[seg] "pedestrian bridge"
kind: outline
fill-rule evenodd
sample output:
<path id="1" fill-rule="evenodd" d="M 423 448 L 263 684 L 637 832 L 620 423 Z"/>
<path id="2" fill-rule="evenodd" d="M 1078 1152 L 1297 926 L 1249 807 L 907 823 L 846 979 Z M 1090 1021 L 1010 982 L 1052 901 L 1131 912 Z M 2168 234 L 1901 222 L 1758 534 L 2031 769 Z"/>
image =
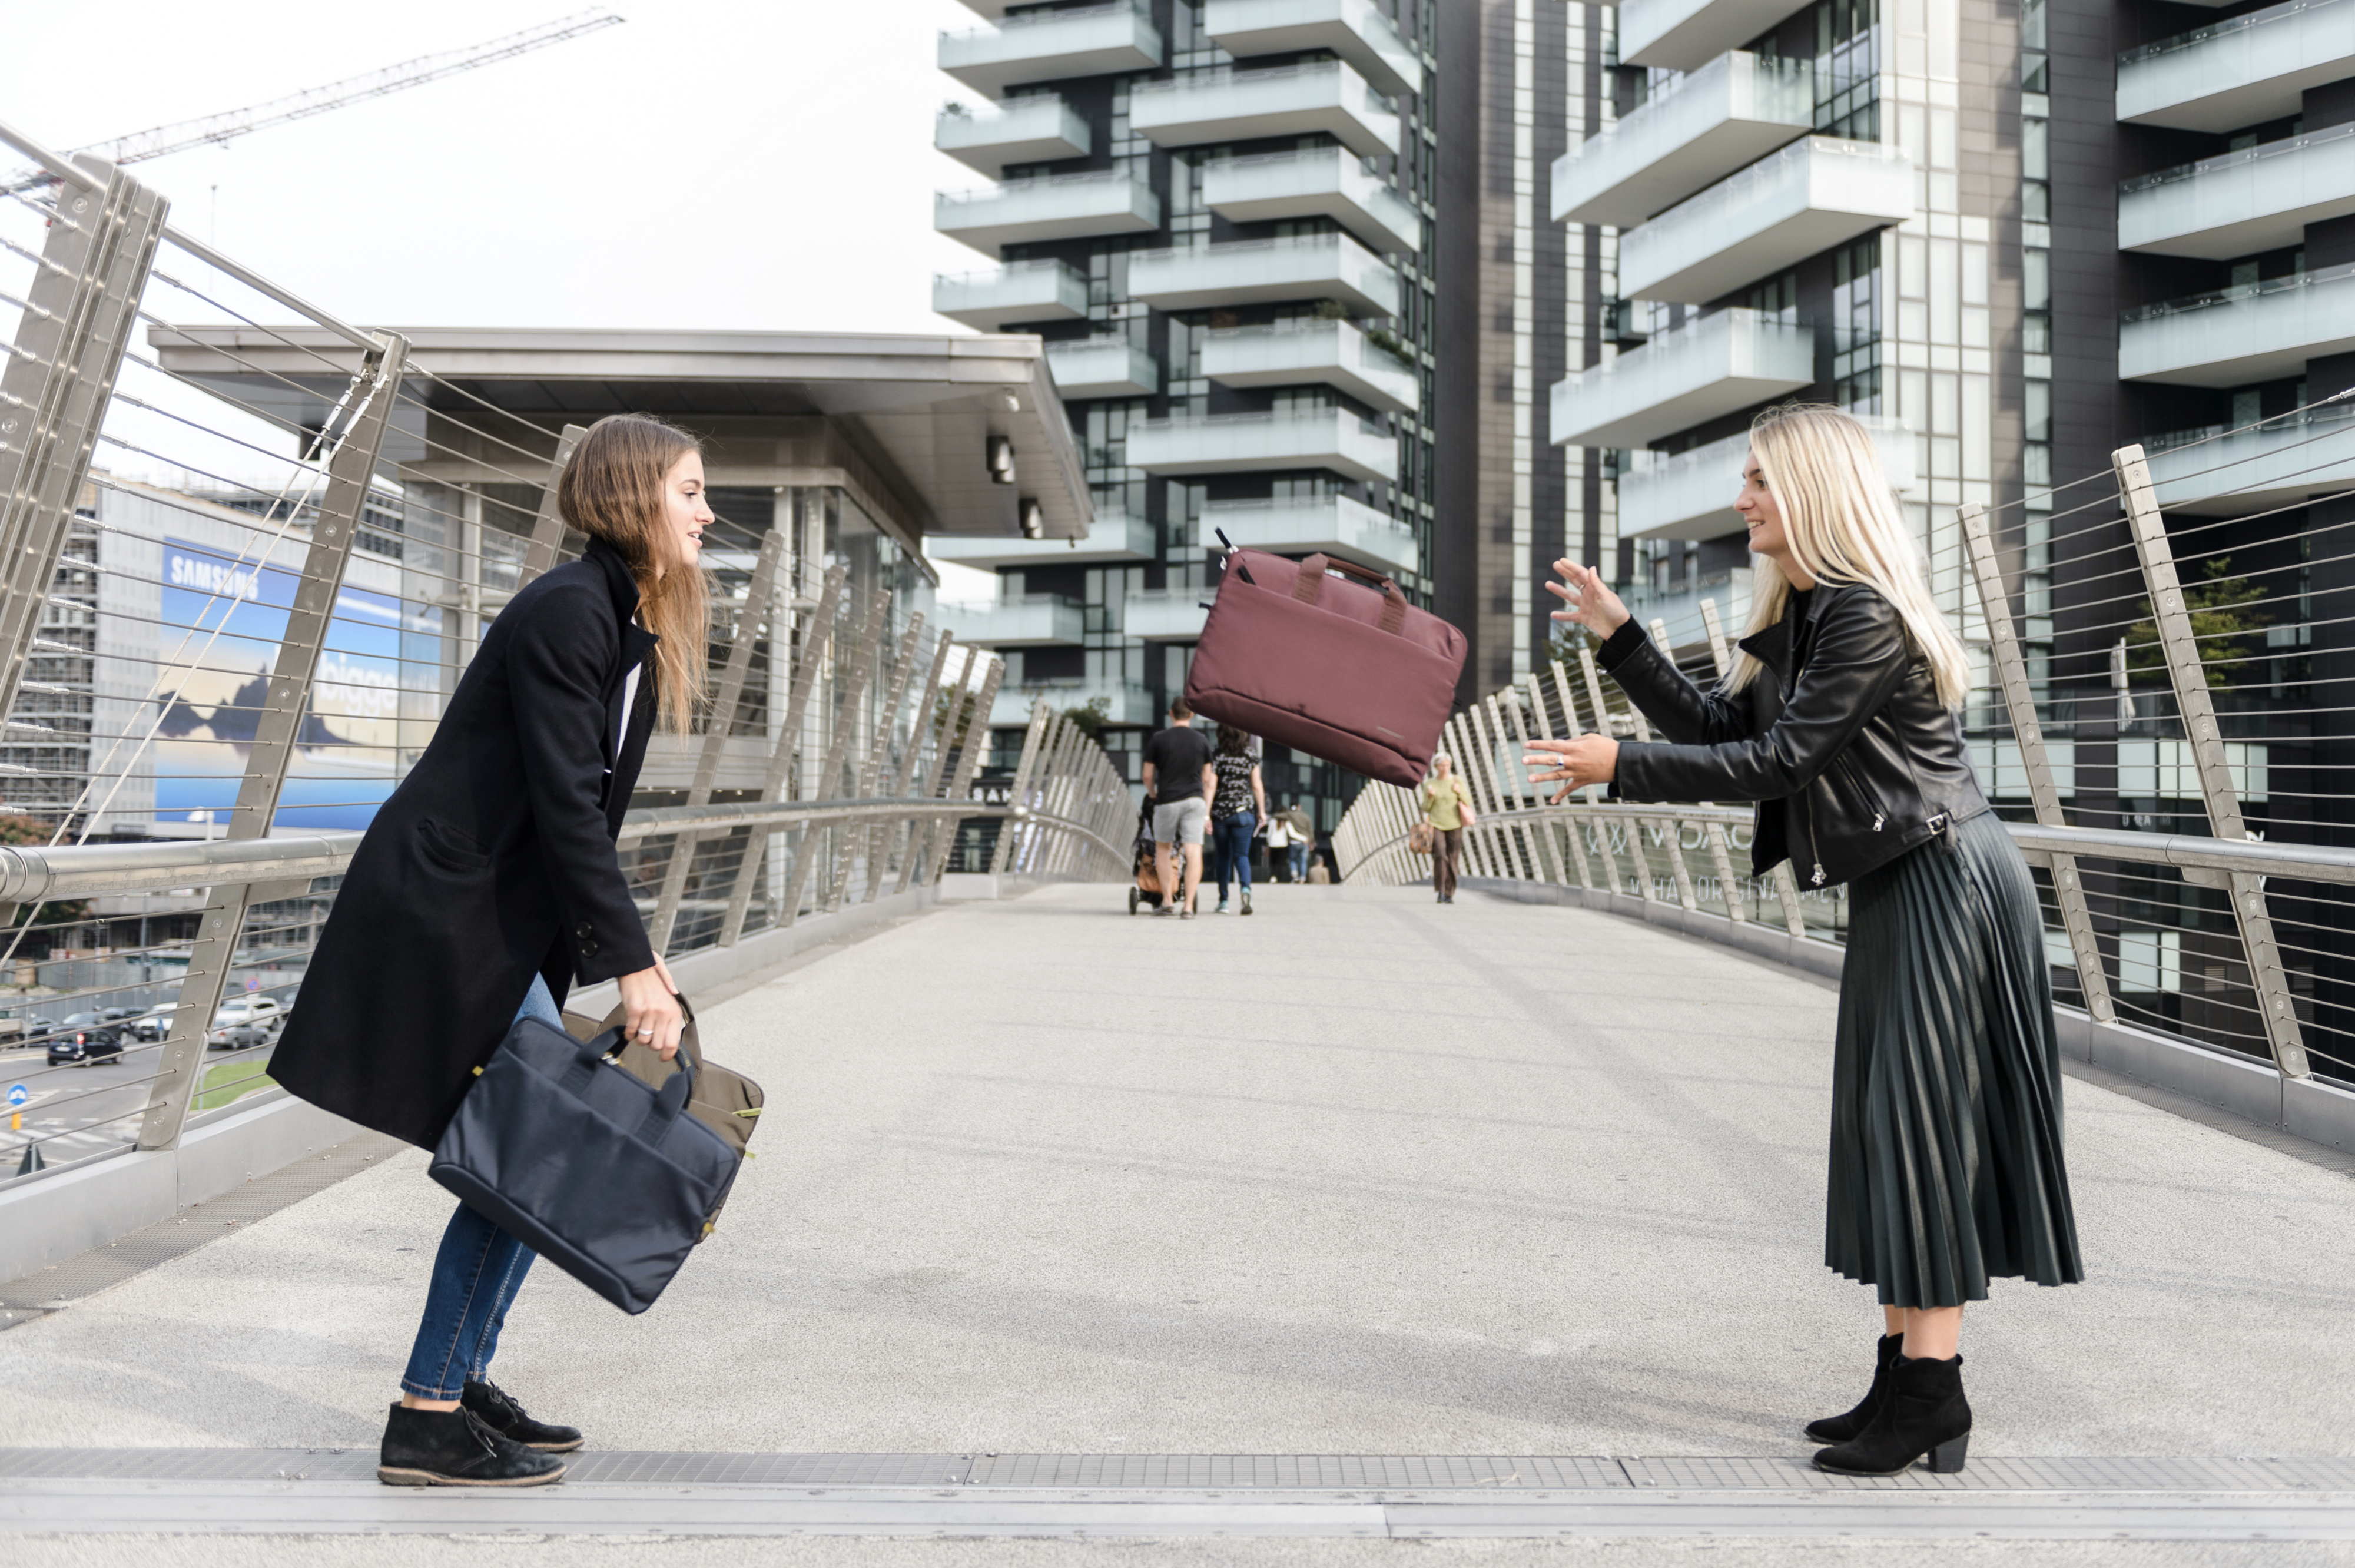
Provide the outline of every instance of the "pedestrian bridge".
<path id="1" fill-rule="evenodd" d="M 2090 1279 L 2064 1291 L 2002 1282 L 1966 1325 L 1976 1441 L 1964 1475 L 1838 1482 L 1808 1470 L 1799 1423 L 1850 1399 L 1877 1328 L 1869 1296 L 1818 1264 L 1834 994 L 1819 976 L 1599 910 L 1528 902 L 1488 882 L 1444 909 L 1412 887 L 1263 888 L 1252 918 L 1132 919 L 1114 883 L 1011 885 L 866 928 L 739 980 L 701 1019 L 707 1049 L 764 1083 L 773 1110 L 719 1231 L 652 1312 L 629 1319 L 548 1267 L 524 1287 L 500 1350 L 501 1382 L 591 1439 L 565 1486 L 521 1495 L 419 1493 L 377 1486 L 371 1458 L 449 1202 L 416 1152 L 366 1135 L 8 1288 L 19 1325 L 0 1335 L 0 1531 L 83 1538 L 75 1561 L 127 1561 L 143 1533 L 1307 1535 L 1552 1534 L 2290 1540 L 2355 1533 L 2355 1453 L 2335 1391 L 2350 1386 L 2355 1159 L 2081 1063 L 2067 1083 L 2070 1152 Z M 314 1562 L 360 1549 L 313 1539 Z"/>

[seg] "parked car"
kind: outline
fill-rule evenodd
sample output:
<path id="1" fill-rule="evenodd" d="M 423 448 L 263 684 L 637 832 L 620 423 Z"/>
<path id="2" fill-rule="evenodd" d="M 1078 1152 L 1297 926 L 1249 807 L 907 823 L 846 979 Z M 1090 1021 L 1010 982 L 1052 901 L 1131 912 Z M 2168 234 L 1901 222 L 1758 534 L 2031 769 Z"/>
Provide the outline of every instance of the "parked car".
<path id="1" fill-rule="evenodd" d="M 123 1046 L 119 1029 L 98 1012 L 70 1014 L 49 1038 L 46 1058 L 49 1065 L 91 1065 L 99 1061 L 121 1057 Z"/>
<path id="2" fill-rule="evenodd" d="M 133 1039 L 143 1043 L 159 1042 L 169 1036 L 177 1009 L 175 1004 L 159 1005 L 129 1019 L 124 1027 Z"/>
<path id="3" fill-rule="evenodd" d="M 284 1021 L 286 1010 L 274 997 L 250 996 L 226 1000 L 214 1017 L 208 1041 L 208 1049 L 220 1051 L 245 1050 L 272 1042 Z"/>

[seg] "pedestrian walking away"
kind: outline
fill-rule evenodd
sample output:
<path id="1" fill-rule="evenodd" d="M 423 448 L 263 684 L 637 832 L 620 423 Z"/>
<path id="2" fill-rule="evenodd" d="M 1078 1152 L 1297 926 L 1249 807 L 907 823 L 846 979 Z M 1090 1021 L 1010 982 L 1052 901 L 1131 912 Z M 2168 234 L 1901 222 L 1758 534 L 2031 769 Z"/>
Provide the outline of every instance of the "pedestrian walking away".
<path id="1" fill-rule="evenodd" d="M 1463 830 L 1477 820 L 1471 795 L 1462 778 L 1453 773 L 1452 760 L 1446 753 L 1433 753 L 1432 772 L 1418 793 L 1423 822 L 1433 829 L 1433 880 L 1436 903 L 1452 904 L 1455 896 Z"/>
<path id="2" fill-rule="evenodd" d="M 1173 846 L 1182 857 L 1181 888 L 1175 899 L 1166 899 L 1157 912 L 1190 919 L 1195 913 L 1210 796 L 1215 787 L 1210 738 L 1192 728 L 1193 712 L 1182 698 L 1172 702 L 1168 710 L 1169 726 L 1147 739 L 1142 752 L 1142 781 L 1146 799 L 1154 803 L 1154 837 L 1159 863 L 1167 865 Z"/>
<path id="3" fill-rule="evenodd" d="M 712 519 L 695 438 L 655 419 L 618 414 L 597 421 L 578 445 L 558 487 L 563 520 L 589 538 L 584 555 L 521 588 L 488 627 L 424 753 L 376 816 L 350 864 L 270 1069 L 291 1093 L 357 1123 L 432 1149 L 513 1021 L 529 1015 L 561 1029 L 560 1006 L 572 985 L 616 980 L 630 1037 L 666 1059 L 677 1051 L 684 1018 L 669 972 L 648 943 L 615 843 L 656 718 L 683 736 L 703 689 L 707 609 L 698 550 Z M 488 1377 L 506 1317 L 536 1254 L 463 1204 L 449 1221 L 432 1270 L 419 1328 L 380 1447 L 379 1478 L 408 1485 L 527 1486 L 559 1480 L 580 1432 L 534 1419 Z"/>
<path id="4" fill-rule="evenodd" d="M 1295 799 L 1295 803 L 1280 815 L 1289 829 L 1290 842 L 1288 848 L 1290 880 L 1296 884 L 1306 880 L 1309 859 L 1315 848 L 1316 835 L 1315 825 L 1309 814 Z"/>
<path id="5" fill-rule="evenodd" d="M 1986 1299 L 1992 1276 L 2058 1285 L 2083 1278 L 2063 1153 L 2060 1065 L 2038 895 L 2021 854 L 1980 793 L 1957 717 L 1970 681 L 1968 656 L 1929 595 L 1915 547 L 1867 431 L 1845 412 L 1785 406 L 1753 423 L 1738 502 L 1756 561 L 1750 623 L 1729 677 L 1704 693 L 1657 646 L 1593 570 L 1559 560 L 1561 619 L 1602 638 L 1601 661 L 1666 741 L 1624 744 L 1600 733 L 1530 743 L 1533 779 L 1575 788 L 1604 783 L 1625 801 L 1750 800 L 1758 803 L 1752 868 L 1761 878 L 1786 858 L 1805 886 L 1849 885 L 1849 938 L 1836 1026 L 1825 1260 L 1837 1273 L 1874 1286 L 1883 1313 L 1871 1383 L 1856 1408 L 1807 1424 L 1822 1469 L 1853 1475 L 1891 1475 L 1926 1456 L 1932 1470 L 1962 1469 L 1974 1419 L 1963 1389 L 1959 1343 L 1965 1303 Z"/>
<path id="6" fill-rule="evenodd" d="M 1261 744 L 1257 738 L 1234 726 L 1222 724 L 1219 727 L 1213 762 L 1213 794 L 1210 810 L 1218 888 L 1217 913 L 1228 913 L 1230 880 L 1240 881 L 1241 914 L 1248 916 L 1252 912 L 1251 882 L 1252 845 L 1261 825 L 1269 820 L 1260 763 Z"/>
<path id="7" fill-rule="evenodd" d="M 1288 882 L 1293 880 L 1289 854 L 1294 838 L 1287 812 L 1276 812 L 1272 814 L 1266 826 L 1264 840 L 1268 849 L 1270 876 L 1275 880 Z"/>

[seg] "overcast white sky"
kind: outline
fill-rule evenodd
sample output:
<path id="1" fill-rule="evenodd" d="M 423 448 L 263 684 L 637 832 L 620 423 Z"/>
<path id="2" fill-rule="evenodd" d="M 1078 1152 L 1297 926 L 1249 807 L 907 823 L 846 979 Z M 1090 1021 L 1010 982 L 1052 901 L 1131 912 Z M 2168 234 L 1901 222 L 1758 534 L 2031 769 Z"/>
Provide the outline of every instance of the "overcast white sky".
<path id="1" fill-rule="evenodd" d="M 930 229 L 932 192 L 984 182 L 930 146 L 934 110 L 962 89 L 934 68 L 936 32 L 982 25 L 956 0 L 613 0 L 627 25 L 296 124 L 139 165 L 138 174 L 174 198 L 174 222 L 326 308 L 361 325 L 504 325 L 961 332 L 928 309 L 930 274 L 989 264 Z M 58 149 L 247 104 L 544 23 L 581 8 L 574 0 L 404 0 L 397 5 L 335 6 L 302 0 L 84 0 L 82 4 L 10 5 L 7 48 L 0 53 L 0 117 Z"/>

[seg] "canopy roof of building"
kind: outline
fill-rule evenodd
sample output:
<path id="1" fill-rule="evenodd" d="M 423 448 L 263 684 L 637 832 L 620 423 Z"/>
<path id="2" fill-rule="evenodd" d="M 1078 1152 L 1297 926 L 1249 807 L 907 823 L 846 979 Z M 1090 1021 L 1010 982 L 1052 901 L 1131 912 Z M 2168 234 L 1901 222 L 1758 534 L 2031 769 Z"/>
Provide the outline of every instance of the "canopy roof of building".
<path id="1" fill-rule="evenodd" d="M 815 470 L 848 474 L 880 522 L 919 555 L 922 534 L 1016 535 L 1024 501 L 1036 500 L 1041 537 L 1085 539 L 1092 522 L 1085 471 L 1036 336 L 504 328 L 392 328 L 409 339 L 410 373 L 386 453 L 407 475 L 454 483 L 512 482 L 525 451 L 551 451 L 560 427 L 628 411 L 664 416 L 709 439 L 706 464 L 712 484 L 811 482 Z M 165 370 L 307 429 L 321 426 L 359 367 L 362 351 L 329 330 L 307 325 L 154 326 L 149 339 Z M 992 437 L 1011 443 L 1015 483 L 997 482 L 989 471 Z"/>

